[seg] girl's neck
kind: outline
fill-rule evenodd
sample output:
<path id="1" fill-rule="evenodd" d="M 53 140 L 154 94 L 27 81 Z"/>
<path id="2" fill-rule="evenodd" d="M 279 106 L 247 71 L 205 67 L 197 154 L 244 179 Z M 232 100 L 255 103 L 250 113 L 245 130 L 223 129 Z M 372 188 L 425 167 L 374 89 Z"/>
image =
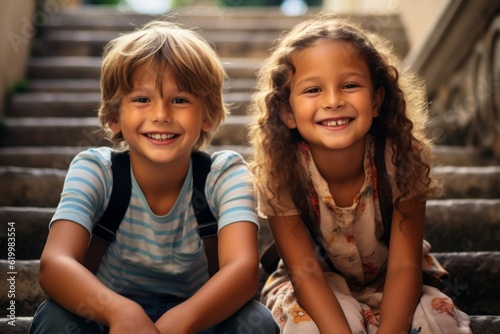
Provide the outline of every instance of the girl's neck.
<path id="1" fill-rule="evenodd" d="M 324 179 L 329 183 L 342 183 L 357 179 L 364 174 L 365 140 L 363 140 L 358 142 L 358 144 L 342 150 L 316 150 L 311 147 L 311 154 L 318 170 Z"/>
<path id="2" fill-rule="evenodd" d="M 320 150 L 318 151 L 310 150 L 318 170 L 328 185 L 329 191 L 336 205 L 340 207 L 350 207 L 354 204 L 354 199 L 358 196 L 365 182 L 364 163 L 365 147 L 365 143 L 364 141 L 359 145 L 343 150 Z"/>

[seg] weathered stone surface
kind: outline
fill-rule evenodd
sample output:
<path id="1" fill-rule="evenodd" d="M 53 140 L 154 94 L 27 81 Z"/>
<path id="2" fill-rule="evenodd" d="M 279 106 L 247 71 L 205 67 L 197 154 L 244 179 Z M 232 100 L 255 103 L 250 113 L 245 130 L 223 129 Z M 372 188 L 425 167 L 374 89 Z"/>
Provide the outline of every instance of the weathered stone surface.
<path id="1" fill-rule="evenodd" d="M 39 259 L 43 250 L 48 234 L 48 224 L 55 212 L 54 208 L 17 207 L 16 207 L 0 207 L 0 241 L 3 246 L 6 241 L 8 222 L 13 222 L 15 229 L 15 250 L 16 260 L 24 260 Z M 7 259 L 7 248 L 2 246 L 0 254 L 0 259 Z"/>
<path id="2" fill-rule="evenodd" d="M 13 268 L 7 260 L 0 260 L 0 278 L 1 282 L 10 282 L 7 284 L 2 284 L 0 299 L 0 309 L 5 310 L 14 302 L 16 316 L 32 316 L 41 302 L 47 297 L 38 284 L 39 270 L 39 260 L 16 260 Z M 14 290 L 16 296 L 11 296 L 8 292 Z M 12 281 L 7 281 L 8 278 Z"/>
<path id="3" fill-rule="evenodd" d="M 450 279 L 445 282 L 447 293 L 463 311 L 470 315 L 496 315 L 500 314 L 500 275 L 500 252 L 454 252 L 452 253 L 435 253 L 437 260 L 450 272 Z"/>
<path id="4" fill-rule="evenodd" d="M 14 321 L 9 318 L 0 318 L 0 334 L 27 334 L 33 317 L 17 317 Z"/>
<path id="5" fill-rule="evenodd" d="M 445 166 L 440 167 L 434 167 L 433 172 L 438 176 L 444 178 L 444 198 L 500 198 L 500 166 L 467 167 Z"/>
<path id="6" fill-rule="evenodd" d="M 14 147 L 33 146 L 60 146 L 64 145 L 73 147 L 104 146 L 110 146 L 109 141 L 105 137 L 96 117 L 23 117 L 21 118 L 10 118 L 4 121 L 5 126 L 0 134 L 0 144 L 6 146 Z M 248 116 L 238 115 L 230 115 L 222 125 L 212 141 L 212 145 L 241 145 L 246 144 L 246 125 L 249 121 Z M 233 103 L 233 108 L 243 108 L 247 101 Z"/>
<path id="7" fill-rule="evenodd" d="M 472 251 L 500 251 L 500 199 L 450 199 L 446 200 L 432 200 L 427 202 L 425 237 L 432 245 L 432 251 L 437 252 Z"/>

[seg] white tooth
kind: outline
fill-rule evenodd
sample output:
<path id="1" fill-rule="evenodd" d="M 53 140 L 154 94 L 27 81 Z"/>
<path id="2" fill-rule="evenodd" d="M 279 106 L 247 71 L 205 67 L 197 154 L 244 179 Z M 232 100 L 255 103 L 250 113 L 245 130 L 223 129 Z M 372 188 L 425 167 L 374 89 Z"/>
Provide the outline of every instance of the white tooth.
<path id="1" fill-rule="evenodd" d="M 162 140 L 166 140 L 167 139 L 167 135 L 166 134 L 162 134 L 161 137 Z"/>

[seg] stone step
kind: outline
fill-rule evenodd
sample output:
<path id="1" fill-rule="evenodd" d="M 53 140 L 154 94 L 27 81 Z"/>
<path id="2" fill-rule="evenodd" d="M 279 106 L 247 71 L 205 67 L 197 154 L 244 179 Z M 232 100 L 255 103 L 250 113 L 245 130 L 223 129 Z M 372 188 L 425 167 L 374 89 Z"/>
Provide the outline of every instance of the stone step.
<path id="1" fill-rule="evenodd" d="M 0 193 L 0 206 L 20 206 L 53 207 L 57 205 L 66 170 L 54 168 L 37 168 L 15 167 L 8 166 L 6 167 L 0 167 L 0 179 L 3 189 L 8 189 L 8 192 Z M 497 182 L 500 175 L 500 167 L 495 167 L 497 173 L 491 174 L 476 167 L 476 174 L 470 174 L 465 177 L 459 178 L 450 170 L 446 176 L 445 182 L 448 193 L 455 193 L 453 197 L 445 196 L 441 199 L 465 199 L 469 198 L 482 199 L 491 199 L 500 198 L 499 194 L 500 188 L 494 186 Z M 482 188 L 478 188 L 473 180 L 481 180 Z M 457 167 L 457 173 L 460 173 L 461 167 Z M 488 169 L 491 167 L 484 167 L 481 169 Z M 473 186 L 472 191 L 468 186 Z M 469 193 L 475 193 L 474 197 Z M 439 175 L 439 171 L 435 172 Z"/>
<path id="2" fill-rule="evenodd" d="M 447 293 L 463 311 L 470 315 L 500 315 L 500 280 L 498 279 L 500 270 L 500 252 L 451 252 L 449 253 L 434 253 L 438 261 L 449 271 L 450 277 L 445 283 Z"/>
<path id="3" fill-rule="evenodd" d="M 99 80 L 97 79 L 35 79 L 28 82 L 27 92 L 38 93 L 100 93 Z M 224 86 L 226 91 L 231 92 L 251 92 L 254 90 L 256 83 L 256 79 L 228 79 Z M 16 99 L 16 96 L 12 97 Z"/>
<path id="4" fill-rule="evenodd" d="M 436 165 L 451 166 L 469 166 L 467 167 L 475 166 L 500 165 L 500 159 L 490 154 L 481 153 L 476 147 L 466 146 L 453 146 L 441 144 L 435 146 L 433 149 L 434 157 Z"/>
<path id="5" fill-rule="evenodd" d="M 474 334 L 496 334 L 500 333 L 500 316 L 471 316 L 471 328 Z M 0 334 L 24 334 L 28 332 L 32 319 L 32 317 L 16 317 L 14 322 L 8 318 L 0 318 Z M 15 324 L 14 328 L 11 324 Z"/>
<path id="6" fill-rule="evenodd" d="M 172 12 L 165 15 L 166 19 L 180 23 L 188 27 L 196 27 L 203 30 L 256 30 L 281 31 L 289 28 L 305 18 L 308 14 L 301 16 L 286 16 L 277 7 L 253 8 L 245 7 L 244 9 L 235 7 L 229 8 L 224 8 L 213 6 L 205 6 L 196 9 L 191 6 L 184 8 L 175 8 Z M 147 15 L 121 9 L 107 8 L 100 6 L 80 6 L 76 8 L 68 8 L 57 10 L 44 27 L 44 30 L 84 29 L 101 30 L 110 30 L 127 31 L 161 16 L 157 15 Z M 382 15 L 377 15 L 381 19 L 385 18 L 388 29 L 390 26 L 400 27 L 400 22 L 396 16 L 387 18 Z"/>
<path id="7" fill-rule="evenodd" d="M 432 168 L 434 173 L 445 180 L 444 185 L 444 198 L 500 198 L 500 166 L 492 166 L 478 167 L 474 166 L 470 167 L 444 166 Z"/>
<path id="8" fill-rule="evenodd" d="M 500 231 L 497 226 L 500 220 L 500 199 L 492 200 L 472 199 L 456 200 L 432 200 L 428 202 L 426 214 L 426 224 L 425 239 L 431 243 L 433 252 L 484 251 L 500 251 Z M 52 207 L 30 207 L 22 203 L 18 206 L 6 206 L 0 207 L 0 222 L 14 222 L 16 226 L 16 258 L 21 259 L 39 259 L 48 233 L 48 224 L 55 211 L 55 207 L 59 200 L 60 188 L 54 188 L 47 191 L 40 187 L 40 192 L 54 204 Z M 0 226 L 0 244 L 7 234 L 7 227 L 5 223 Z M 262 229 L 261 237 L 270 240 L 267 235 L 268 229 Z M 0 253 L 0 258 L 7 258 L 6 254 Z M 62 177 L 62 173 L 55 176 Z"/>
<path id="9" fill-rule="evenodd" d="M 30 79 L 45 79 L 49 78 L 54 79 L 95 79 L 99 78 L 100 70 L 102 59 L 101 57 L 35 57 L 30 60 L 27 69 L 27 77 Z M 255 74 L 262 59 L 258 58 L 222 58 L 221 61 L 230 79 L 243 79 L 255 78 Z"/>
<path id="10" fill-rule="evenodd" d="M 67 169 L 72 160 L 77 153 L 90 147 L 52 146 L 39 147 L 27 146 L 23 147 L 8 147 L 0 148 L 0 166 L 12 166 L 34 168 L 44 168 Z M 246 159 L 250 158 L 251 149 L 246 145 L 234 146 L 210 146 L 205 149 L 210 153 L 220 150 L 229 149 L 238 152 Z"/>
<path id="11" fill-rule="evenodd" d="M 84 93 L 78 92 L 68 92 L 66 93 L 54 92 L 48 93 L 20 93 L 11 97 L 8 104 L 7 117 L 93 117 L 97 116 L 97 110 L 99 106 L 100 98 L 100 93 L 96 92 L 88 92 Z M 230 111 L 232 115 L 245 115 L 251 99 L 251 92 L 225 92 L 223 95 L 224 102 L 230 106 Z"/>
<path id="12" fill-rule="evenodd" d="M 469 199 L 451 199 L 431 200 L 427 202 L 426 216 L 425 239 L 431 243 L 433 252 L 484 251 L 500 251 L 500 229 L 497 227 L 500 222 L 500 199 Z"/>
<path id="13" fill-rule="evenodd" d="M 82 56 L 99 57 L 102 55 L 104 47 L 109 41 L 119 36 L 121 32 L 115 31 L 94 31 L 82 30 L 78 31 L 72 30 L 59 30 L 47 32 L 33 41 L 33 54 L 38 57 Z M 221 30 L 219 31 L 200 31 L 201 35 L 207 40 L 217 53 L 219 57 L 233 57 L 237 56 L 249 58 L 261 58 L 267 56 L 269 50 L 273 45 L 273 41 L 280 35 L 280 31 L 230 30 Z"/>
<path id="14" fill-rule="evenodd" d="M 66 169 L 76 153 L 87 148 L 85 147 L 57 146 L 42 147 L 28 146 L 18 147 L 0 147 L 0 166 L 36 167 L 39 168 L 61 168 Z M 443 164 L 443 160 L 449 166 L 466 166 L 470 167 L 475 166 L 488 166 L 500 164 L 496 159 L 484 157 L 472 148 L 459 148 L 438 146 L 434 148 L 434 155 L 436 160 L 439 164 Z M 246 146 L 230 146 L 230 149 L 236 150 L 246 158 L 249 158 L 253 148 Z M 224 147 L 218 146 L 212 146 L 206 149 L 212 152 L 216 150 L 224 149 Z"/>
<path id="15" fill-rule="evenodd" d="M 264 32 L 270 34 L 269 41 L 280 33 L 289 29 L 312 14 L 314 9 L 304 15 L 294 16 L 286 16 L 275 7 L 255 8 L 233 8 L 227 9 L 203 7 L 203 9 L 193 12 L 191 7 L 187 12 L 179 8 L 174 9 L 174 16 L 169 19 L 183 24 L 187 27 L 193 27 L 199 29 L 204 34 L 216 35 L 220 32 L 233 31 L 237 33 L 250 31 L 255 33 Z M 87 11 L 61 11 L 59 15 L 53 15 L 43 29 L 41 35 L 55 31 L 74 30 L 93 30 L 113 32 L 120 32 L 129 31 L 157 17 L 114 10 L 103 10 L 89 7 Z M 351 19 L 358 22 L 366 28 L 383 34 L 392 41 L 400 54 L 405 55 L 408 50 L 408 44 L 405 34 L 404 27 L 398 15 L 388 15 L 384 13 L 378 13 L 371 15 L 349 15 Z"/>
<path id="16" fill-rule="evenodd" d="M 500 267 L 500 252 L 477 252 L 471 253 L 459 252 L 457 253 L 434 253 L 449 272 L 451 277 L 444 282 L 444 291 L 455 300 L 458 306 L 470 315 L 481 315 L 500 314 L 500 301 L 498 297 L 500 293 L 500 282 L 498 278 L 498 271 Z M 0 278 L 4 283 L 10 275 L 15 278 L 16 304 L 16 316 L 32 316 L 36 310 L 37 305 L 47 297 L 38 284 L 38 278 L 39 260 L 16 260 L 12 271 L 9 267 L 8 260 L 0 260 Z M 0 307 L 3 311 L 8 307 L 10 300 L 7 293 L 3 293 L 0 297 Z M 16 274 L 8 274 L 13 271 Z"/>
<path id="17" fill-rule="evenodd" d="M 62 144 L 69 146 L 83 147 L 92 146 L 109 146 L 109 142 L 104 138 L 96 117 L 82 117 L 66 118 L 50 117 L 12 118 L 4 119 L 4 126 L 0 135 L 0 146 L 9 146 L 13 147 L 26 146 L 59 146 Z M 232 115 L 227 118 L 226 122 L 222 125 L 212 141 L 212 145 L 216 146 L 223 145 L 242 145 L 246 143 L 246 132 L 245 127 L 248 123 L 248 117 L 235 115 Z"/>

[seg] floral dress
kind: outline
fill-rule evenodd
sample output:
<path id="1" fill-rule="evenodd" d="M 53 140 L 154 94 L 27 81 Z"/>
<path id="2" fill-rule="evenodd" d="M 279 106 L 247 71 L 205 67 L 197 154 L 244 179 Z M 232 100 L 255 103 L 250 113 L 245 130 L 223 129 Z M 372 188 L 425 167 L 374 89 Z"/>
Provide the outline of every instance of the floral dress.
<path id="1" fill-rule="evenodd" d="M 304 153 L 303 165 L 308 169 L 310 178 L 318 199 L 321 241 L 333 264 L 340 273 L 334 273 L 325 268 L 325 275 L 345 314 L 353 334 L 371 334 L 377 332 L 379 324 L 379 314 L 388 255 L 388 247 L 379 241 L 383 231 L 383 227 L 376 188 L 376 171 L 374 163 L 374 140 L 368 135 L 364 162 L 365 182 L 351 207 L 339 207 L 335 205 L 326 182 L 321 176 L 314 163 L 306 144 L 301 148 Z M 302 333 L 307 334 L 319 333 L 318 328 L 298 303 L 291 282 L 281 260 L 278 268 L 268 279 L 262 291 L 261 300 L 272 312 L 284 334 Z M 432 334 L 447 333 L 471 333 L 469 317 L 455 306 L 450 298 L 436 288 L 424 284 L 422 296 L 414 314 L 410 333 Z M 437 276 L 447 273 L 429 253 L 430 245 L 424 240 L 423 255 L 423 266 Z M 395 174 L 395 168 L 391 161 L 392 152 L 389 147 L 385 154 L 387 171 L 390 177 Z M 265 214 L 272 214 L 267 203 L 260 201 L 260 211 Z M 290 209 L 284 215 L 297 214 L 294 204 L 290 204 Z"/>

